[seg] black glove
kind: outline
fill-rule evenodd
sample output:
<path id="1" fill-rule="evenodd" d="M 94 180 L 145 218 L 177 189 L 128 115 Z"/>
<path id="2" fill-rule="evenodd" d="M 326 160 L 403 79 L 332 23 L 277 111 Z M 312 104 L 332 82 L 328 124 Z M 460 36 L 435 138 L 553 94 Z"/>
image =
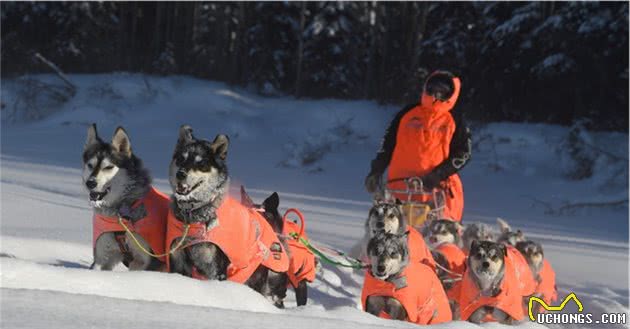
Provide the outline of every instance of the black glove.
<path id="1" fill-rule="evenodd" d="M 379 188 L 381 185 L 382 178 L 382 174 L 376 173 L 371 173 L 366 177 L 365 182 L 365 187 L 367 191 L 367 192 L 372 193 L 376 192 Z"/>
<path id="2" fill-rule="evenodd" d="M 441 181 L 437 174 L 433 173 L 430 173 L 422 177 L 423 187 L 426 189 L 431 190 L 439 186 L 441 182 Z"/>

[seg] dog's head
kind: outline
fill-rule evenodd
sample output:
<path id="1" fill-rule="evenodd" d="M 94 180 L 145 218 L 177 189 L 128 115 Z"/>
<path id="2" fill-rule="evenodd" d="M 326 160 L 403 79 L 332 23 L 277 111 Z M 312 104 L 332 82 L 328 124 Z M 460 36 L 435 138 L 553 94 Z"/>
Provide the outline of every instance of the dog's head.
<path id="1" fill-rule="evenodd" d="M 495 242 L 487 241 L 472 241 L 471 248 L 468 258 L 468 267 L 478 279 L 480 284 L 483 286 L 492 282 L 502 273 L 507 253 L 506 246 Z"/>
<path id="2" fill-rule="evenodd" d="M 255 204 L 242 185 L 241 186 L 241 204 L 249 208 L 252 208 L 260 212 L 267 221 L 273 228 L 274 232 L 279 233 L 283 232 L 284 221 L 278 210 L 279 206 L 279 195 L 274 191 L 269 197 L 264 200 L 262 204 Z"/>
<path id="3" fill-rule="evenodd" d="M 491 226 L 481 223 L 473 223 L 467 225 L 462 235 L 463 250 L 469 251 L 473 241 L 494 241 L 495 237 L 494 233 L 490 227 Z"/>
<path id="4" fill-rule="evenodd" d="M 460 244 L 460 237 L 461 225 L 457 222 L 451 220 L 445 219 L 431 221 L 428 227 L 428 239 L 429 243 L 432 247 L 436 247 L 442 244 L 447 243 L 452 243 L 458 245 Z"/>
<path id="5" fill-rule="evenodd" d="M 406 224 L 401 207 L 402 205 L 398 199 L 395 203 L 389 202 L 376 201 L 371 209 L 370 209 L 367 222 L 367 228 L 370 237 L 382 232 L 393 234 L 403 233 L 406 229 Z"/>
<path id="6" fill-rule="evenodd" d="M 92 206 L 99 208 L 105 206 L 109 206 L 114 204 L 126 194 L 127 185 L 132 181 L 131 172 L 140 169 L 141 163 L 139 159 L 133 155 L 129 138 L 123 127 L 118 127 L 115 131 L 110 144 L 105 142 L 98 136 L 96 124 L 92 124 L 87 131 L 87 136 L 82 157 L 83 159 L 83 165 L 82 180 L 89 194 L 89 199 Z"/>
<path id="7" fill-rule="evenodd" d="M 369 240 L 367 248 L 371 266 L 371 272 L 375 278 L 383 280 L 402 272 L 409 262 L 409 254 L 407 238 L 408 232 L 404 234 L 400 235 L 381 232 L 377 234 Z"/>
<path id="8" fill-rule="evenodd" d="M 226 162 L 229 139 L 224 135 L 217 135 L 213 142 L 195 138 L 192 133 L 192 127 L 185 125 L 179 129 L 179 136 L 170 166 L 169 173 L 169 181 L 174 193 L 174 197 L 177 202 L 203 202 L 212 201 L 221 196 L 227 189 L 228 174 Z"/>
<path id="9" fill-rule="evenodd" d="M 510 225 L 504 220 L 500 218 L 497 218 L 497 222 L 499 226 L 501 232 L 497 239 L 497 242 L 514 246 L 519 242 L 525 241 L 526 239 L 522 231 L 521 230 L 513 231 Z"/>
<path id="10" fill-rule="evenodd" d="M 534 273 L 538 273 L 543 264 L 544 256 L 544 252 L 541 244 L 530 240 L 525 241 L 517 242 L 516 247 L 525 258 Z"/>

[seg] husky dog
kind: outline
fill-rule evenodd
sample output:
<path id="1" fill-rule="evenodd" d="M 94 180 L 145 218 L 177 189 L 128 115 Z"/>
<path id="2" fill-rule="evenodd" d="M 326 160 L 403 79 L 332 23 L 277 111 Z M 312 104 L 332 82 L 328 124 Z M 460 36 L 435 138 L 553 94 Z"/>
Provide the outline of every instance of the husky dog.
<path id="1" fill-rule="evenodd" d="M 286 243 L 286 239 L 282 236 L 284 221 L 278 210 L 279 206 L 279 195 L 275 192 L 271 194 L 268 198 L 264 200 L 262 204 L 255 204 L 245 190 L 242 184 L 240 189 L 241 197 L 241 203 L 247 207 L 257 209 L 263 216 L 271 226 L 281 242 L 284 246 L 284 250 L 289 253 L 290 249 Z M 288 273 L 280 273 L 269 270 L 263 293 L 266 296 L 271 296 L 276 306 L 283 309 L 288 283 Z M 306 288 L 306 282 L 301 282 L 301 286 L 295 289 L 298 306 L 306 304 L 307 295 Z"/>
<path id="2" fill-rule="evenodd" d="M 379 233 L 383 232 L 393 234 L 403 234 L 407 229 L 407 224 L 401 208 L 402 204 L 397 198 L 395 203 L 376 201 L 370 211 L 365 225 L 366 227 L 366 235 L 369 239 Z"/>
<path id="3" fill-rule="evenodd" d="M 429 223 L 428 229 L 428 233 L 427 238 L 430 246 L 434 248 L 442 244 L 449 243 L 454 244 L 461 247 L 461 243 L 460 232 L 462 227 L 460 223 L 451 220 L 445 219 L 438 220 L 434 220 Z"/>
<path id="4" fill-rule="evenodd" d="M 523 255 L 527 262 L 535 278 L 537 276 L 543 266 L 544 256 L 542 245 L 536 242 L 529 240 L 516 243 L 516 249 Z"/>
<path id="5" fill-rule="evenodd" d="M 172 197 L 172 210 L 176 219 L 186 224 L 195 223 L 203 223 L 209 229 L 217 225 L 217 218 L 216 211 L 221 205 L 229 189 L 229 178 L 226 162 L 229 139 L 224 135 L 217 135 L 213 142 L 194 138 L 191 126 L 185 125 L 180 128 L 178 139 L 169 171 L 169 181 L 174 193 Z M 226 254 L 215 244 L 209 242 L 195 243 L 187 248 L 176 251 L 170 255 L 171 271 L 192 277 L 194 268 L 209 280 L 227 280 L 227 271 L 230 261 Z M 268 290 L 267 279 L 269 270 L 261 264 L 244 284 L 271 299 L 275 297 L 267 294 Z M 282 300 L 274 300 L 276 306 L 282 307 Z M 170 244 L 175 246 L 179 241 L 178 237 Z"/>
<path id="6" fill-rule="evenodd" d="M 371 266 L 370 270 L 373 276 L 380 280 L 386 280 L 401 274 L 409 263 L 409 252 L 407 242 L 407 234 L 399 235 L 381 232 L 372 237 L 368 243 L 367 250 Z M 407 312 L 401 303 L 397 300 L 393 298 L 382 296 L 369 296 L 366 301 L 366 311 L 371 314 L 378 316 L 383 311 L 390 315 L 392 319 L 403 320 L 407 319 Z"/>
<path id="7" fill-rule="evenodd" d="M 465 252 L 469 252 L 471 245 L 473 241 L 494 241 L 494 233 L 491 229 L 490 226 L 482 223 L 474 223 L 466 225 L 462 236 L 462 248 Z"/>
<path id="8" fill-rule="evenodd" d="M 111 143 L 106 143 L 98 136 L 96 124 L 91 124 L 88 129 L 82 157 L 83 161 L 82 181 L 89 194 L 89 200 L 94 212 L 99 215 L 110 217 L 124 216 L 133 222 L 142 218 L 144 214 L 128 213 L 133 203 L 143 197 L 151 189 L 151 178 L 148 171 L 143 166 L 142 162 L 132 151 L 130 140 L 126 132 L 121 126 L 115 130 Z M 124 243 L 128 253 L 124 252 L 117 237 L 118 233 L 103 233 L 94 244 L 94 262 L 90 268 L 101 270 L 112 270 L 118 263 L 123 262 L 132 270 L 158 270 L 160 266 L 159 261 L 144 253 L 133 243 Z M 136 237 L 146 250 L 151 250 L 149 244 L 137 234 Z M 131 241 L 131 237 L 126 233 L 125 241 Z"/>
<path id="9" fill-rule="evenodd" d="M 497 222 L 499 226 L 500 230 L 500 234 L 497 239 L 497 242 L 504 243 L 509 245 L 514 246 L 519 242 L 526 241 L 526 239 L 522 231 L 518 230 L 514 232 L 509 224 L 504 220 L 500 218 L 497 218 Z"/>
<path id="10" fill-rule="evenodd" d="M 474 240 L 471 245 L 470 253 L 468 259 L 468 267 L 470 271 L 472 279 L 479 288 L 481 294 L 485 296 L 494 296 L 498 294 L 505 272 L 505 258 L 507 254 L 506 246 L 502 244 L 489 241 L 478 241 Z M 483 306 L 472 313 L 468 320 L 474 323 L 482 323 L 487 314 L 491 314 L 498 322 L 511 324 L 512 320 L 510 316 L 500 309 L 488 306 Z"/>

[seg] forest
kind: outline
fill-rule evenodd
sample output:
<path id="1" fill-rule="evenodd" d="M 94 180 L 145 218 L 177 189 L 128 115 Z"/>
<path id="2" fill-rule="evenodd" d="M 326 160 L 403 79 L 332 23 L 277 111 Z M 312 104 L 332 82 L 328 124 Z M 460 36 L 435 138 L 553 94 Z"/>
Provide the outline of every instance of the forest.
<path id="1" fill-rule="evenodd" d="M 5 78 L 52 71 L 34 56 L 40 54 L 67 73 L 99 73 L 123 71 L 160 75 L 187 75 L 224 82 L 269 96 L 292 96 L 303 98 L 369 99 L 384 104 L 402 105 L 418 101 L 424 77 L 436 68 L 450 70 L 461 77 L 463 84 L 462 96 L 455 110 L 463 112 L 467 118 L 483 122 L 502 121 L 540 122 L 570 125 L 579 122 L 590 129 L 628 131 L 628 2 L 373 2 L 1 2 L 1 76 Z"/>

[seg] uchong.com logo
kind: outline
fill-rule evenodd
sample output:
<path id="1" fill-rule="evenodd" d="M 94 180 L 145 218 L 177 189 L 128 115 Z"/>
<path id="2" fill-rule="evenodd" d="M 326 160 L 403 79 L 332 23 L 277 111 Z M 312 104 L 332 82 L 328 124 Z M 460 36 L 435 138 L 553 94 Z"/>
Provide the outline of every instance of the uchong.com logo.
<path id="1" fill-rule="evenodd" d="M 560 305 L 556 306 L 547 305 L 545 301 L 537 297 L 530 297 L 528 305 L 528 312 L 530 320 L 542 324 L 600 324 L 604 325 L 615 324 L 626 324 L 627 313 L 602 313 L 599 317 L 589 313 L 585 313 L 582 302 L 578 298 L 575 293 L 572 292 L 564 298 Z M 572 299 L 578 307 L 577 313 L 560 313 Z M 538 302 L 542 310 L 534 315 L 534 302 Z"/>

